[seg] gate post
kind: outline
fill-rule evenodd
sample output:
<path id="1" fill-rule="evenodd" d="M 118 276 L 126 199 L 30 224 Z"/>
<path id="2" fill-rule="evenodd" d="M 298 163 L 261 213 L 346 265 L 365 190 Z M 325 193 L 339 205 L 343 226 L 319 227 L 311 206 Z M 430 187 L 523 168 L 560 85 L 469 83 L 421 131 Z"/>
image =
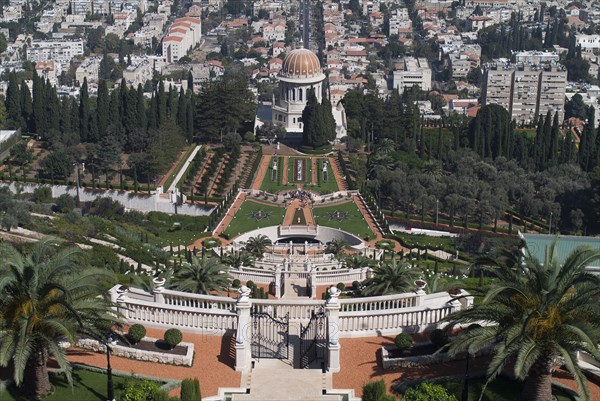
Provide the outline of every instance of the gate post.
<path id="1" fill-rule="evenodd" d="M 275 297 L 279 299 L 282 297 L 282 287 L 284 283 L 282 283 L 282 271 L 281 267 L 278 266 L 275 271 Z"/>
<path id="2" fill-rule="evenodd" d="M 312 268 L 310 272 L 310 289 L 311 299 L 315 299 L 318 295 L 317 294 L 317 273 L 316 268 Z"/>
<path id="3" fill-rule="evenodd" d="M 340 309 L 339 296 L 342 292 L 334 286 L 331 286 L 328 291 L 330 296 L 326 303 L 325 307 L 328 320 L 328 370 L 333 373 L 336 373 L 340 371 L 340 352 L 341 346 L 339 343 L 339 313 Z"/>
<path id="4" fill-rule="evenodd" d="M 248 371 L 251 367 L 251 345 L 252 329 L 250 311 L 251 313 L 251 302 L 250 297 L 251 291 L 247 286 L 242 286 L 238 291 L 239 295 L 236 305 L 238 320 L 235 349 L 236 351 L 236 356 L 235 371 Z"/>

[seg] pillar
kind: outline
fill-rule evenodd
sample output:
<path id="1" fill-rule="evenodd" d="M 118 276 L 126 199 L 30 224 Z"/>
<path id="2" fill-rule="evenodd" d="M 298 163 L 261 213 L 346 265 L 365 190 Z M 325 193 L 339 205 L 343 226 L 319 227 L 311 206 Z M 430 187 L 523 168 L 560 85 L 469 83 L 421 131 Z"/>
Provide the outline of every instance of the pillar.
<path id="1" fill-rule="evenodd" d="M 275 297 L 280 298 L 282 297 L 282 270 L 279 266 L 275 271 Z"/>
<path id="2" fill-rule="evenodd" d="M 328 370 L 333 373 L 336 373 L 340 371 L 340 356 L 341 346 L 339 342 L 339 312 L 340 308 L 339 297 L 341 291 L 335 287 L 331 286 L 328 290 L 330 297 L 326 302 L 325 308 L 328 319 L 328 335 L 329 339 L 328 350 Z"/>
<path id="3" fill-rule="evenodd" d="M 317 272 L 316 268 L 312 268 L 310 272 L 310 289 L 311 299 L 315 299 L 317 296 Z"/>
<path id="4" fill-rule="evenodd" d="M 251 291 L 247 286 L 243 286 L 238 289 L 239 296 L 236 305 L 236 310 L 238 318 L 238 323 L 235 348 L 236 352 L 236 360 L 235 367 L 236 371 L 249 371 L 251 368 L 251 345 L 252 329 L 250 311 L 251 313 L 251 302 L 250 297 Z"/>
<path id="5" fill-rule="evenodd" d="M 165 304 L 163 292 L 165 290 L 164 285 L 167 279 L 163 278 L 155 278 L 153 279 L 154 287 L 153 291 L 154 297 L 154 303 Z"/>
<path id="6" fill-rule="evenodd" d="M 126 302 L 127 298 L 128 288 L 124 286 L 120 286 L 116 291 L 117 295 L 116 299 L 117 309 L 118 313 L 120 313 L 126 318 L 128 318 L 128 310 L 126 306 Z"/>

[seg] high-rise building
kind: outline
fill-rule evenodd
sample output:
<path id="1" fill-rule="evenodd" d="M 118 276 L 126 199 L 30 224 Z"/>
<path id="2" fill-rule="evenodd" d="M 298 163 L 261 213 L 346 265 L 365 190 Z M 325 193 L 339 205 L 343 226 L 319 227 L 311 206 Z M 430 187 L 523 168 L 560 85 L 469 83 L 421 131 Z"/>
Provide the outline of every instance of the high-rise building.
<path id="1" fill-rule="evenodd" d="M 511 117 L 519 123 L 531 123 L 540 115 L 544 115 L 549 111 L 559 114 L 559 119 L 562 123 L 567 76 L 566 68 L 559 63 L 529 64 L 513 64 L 501 61 L 489 63 L 484 66 L 484 82 L 482 92 L 483 104 L 497 104 L 502 106 L 510 113 Z"/>

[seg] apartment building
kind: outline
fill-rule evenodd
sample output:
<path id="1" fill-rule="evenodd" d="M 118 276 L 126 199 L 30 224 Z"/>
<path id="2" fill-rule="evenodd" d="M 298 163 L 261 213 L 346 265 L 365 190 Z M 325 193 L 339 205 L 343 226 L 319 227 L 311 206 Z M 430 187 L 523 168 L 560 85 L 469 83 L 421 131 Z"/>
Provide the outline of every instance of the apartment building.
<path id="1" fill-rule="evenodd" d="M 431 89 L 432 77 L 432 72 L 427 60 L 423 58 L 406 57 L 396 64 L 396 68 L 393 72 L 393 88 L 403 93 L 405 89 L 418 85 L 422 90 L 427 91 Z"/>
<path id="2" fill-rule="evenodd" d="M 559 119 L 562 123 L 567 73 L 565 67 L 556 63 L 534 64 L 512 64 L 503 60 L 487 64 L 484 68 L 484 83 L 482 91 L 483 104 L 498 104 L 505 108 L 518 123 L 532 123 L 540 114 L 545 115 L 549 110 L 553 113 L 559 113 Z"/>
<path id="3" fill-rule="evenodd" d="M 200 44 L 201 38 L 201 22 L 199 18 L 187 17 L 176 19 L 170 28 L 168 34 L 163 40 L 163 55 L 168 63 L 175 63 L 179 61 L 179 59 L 186 55 L 188 51 Z"/>
<path id="4" fill-rule="evenodd" d="M 52 60 L 63 65 L 63 66 L 68 65 L 73 57 L 84 54 L 84 50 L 83 39 L 78 40 L 64 40 L 34 41 L 27 48 L 26 54 L 29 61 L 36 62 Z"/>

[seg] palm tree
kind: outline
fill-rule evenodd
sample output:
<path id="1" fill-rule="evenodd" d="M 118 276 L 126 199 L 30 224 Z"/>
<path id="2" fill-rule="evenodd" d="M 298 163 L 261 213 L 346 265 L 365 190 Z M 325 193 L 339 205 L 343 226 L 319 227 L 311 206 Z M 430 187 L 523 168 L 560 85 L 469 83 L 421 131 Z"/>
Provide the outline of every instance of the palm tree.
<path id="1" fill-rule="evenodd" d="M 240 251 L 233 251 L 224 255 L 221 259 L 222 263 L 232 268 L 238 269 L 242 266 L 253 266 L 255 261 L 254 256 L 247 251 L 244 250 Z"/>
<path id="2" fill-rule="evenodd" d="M 83 251 L 73 247 L 61 247 L 62 243 L 56 239 L 46 238 L 34 245 L 30 252 L 22 253 L 10 244 L 0 244 L 0 313 L 0 365 L 5 367 L 12 364 L 14 381 L 29 398 L 40 399 L 51 391 L 47 367 L 47 361 L 51 355 L 65 371 L 70 382 L 70 367 L 63 348 L 58 345 L 60 341 L 76 342 L 78 334 L 94 332 L 99 321 L 113 321 L 115 316 L 111 314 L 111 304 L 107 296 L 107 286 L 112 280 L 112 274 L 107 270 L 92 268 L 86 264 Z"/>
<path id="3" fill-rule="evenodd" d="M 531 401 L 546 401 L 552 399 L 551 381 L 553 372 L 561 365 L 565 366 L 577 383 L 582 399 L 590 400 L 585 378 L 577 361 L 577 352 L 585 352 L 600 361 L 600 354 L 598 350 L 600 311 L 596 297 L 600 287 L 600 278 L 585 271 L 587 265 L 600 259 L 600 251 L 585 247 L 576 248 L 561 264 L 555 255 L 556 241 L 546 252 L 544 263 L 540 262 L 527 251 L 523 260 L 519 260 L 520 252 L 505 252 L 492 264 L 495 268 L 491 269 L 496 279 L 482 301 L 472 308 L 450 315 L 447 319 L 451 325 L 478 323 L 482 325 L 460 335 L 452 342 L 449 351 L 452 356 L 463 350 L 474 353 L 489 345 L 497 344 L 493 358 L 487 370 L 487 385 L 502 371 L 508 362 L 514 363 L 514 372 L 517 378 L 525 381 L 521 399 Z"/>
<path id="4" fill-rule="evenodd" d="M 260 258 L 266 250 L 268 246 L 272 243 L 270 239 L 265 235 L 259 233 L 259 235 L 249 238 L 245 245 L 246 250 L 256 257 Z"/>
<path id="5" fill-rule="evenodd" d="M 371 277 L 364 281 L 365 288 L 362 293 L 365 295 L 385 295 L 405 292 L 414 288 L 414 280 L 418 279 L 418 274 L 415 270 L 411 270 L 409 265 L 405 260 L 398 262 L 394 259 L 390 262 L 382 262 L 377 266 L 373 268 Z"/>
<path id="6" fill-rule="evenodd" d="M 345 239 L 337 238 L 331 241 L 327 242 L 326 247 L 326 251 L 335 255 L 339 254 L 349 247 L 348 243 Z"/>
<path id="7" fill-rule="evenodd" d="M 192 263 L 185 265 L 176 272 L 175 279 L 175 286 L 178 290 L 201 294 L 208 294 L 212 291 L 219 291 L 228 286 L 230 277 L 227 271 L 227 266 L 221 264 L 218 258 L 214 257 L 201 257 L 203 258 L 192 257 Z"/>
<path id="8" fill-rule="evenodd" d="M 372 266 L 375 262 L 371 259 L 363 255 L 356 254 L 352 254 L 345 257 L 344 262 L 346 268 L 353 269 L 359 269 Z"/>

